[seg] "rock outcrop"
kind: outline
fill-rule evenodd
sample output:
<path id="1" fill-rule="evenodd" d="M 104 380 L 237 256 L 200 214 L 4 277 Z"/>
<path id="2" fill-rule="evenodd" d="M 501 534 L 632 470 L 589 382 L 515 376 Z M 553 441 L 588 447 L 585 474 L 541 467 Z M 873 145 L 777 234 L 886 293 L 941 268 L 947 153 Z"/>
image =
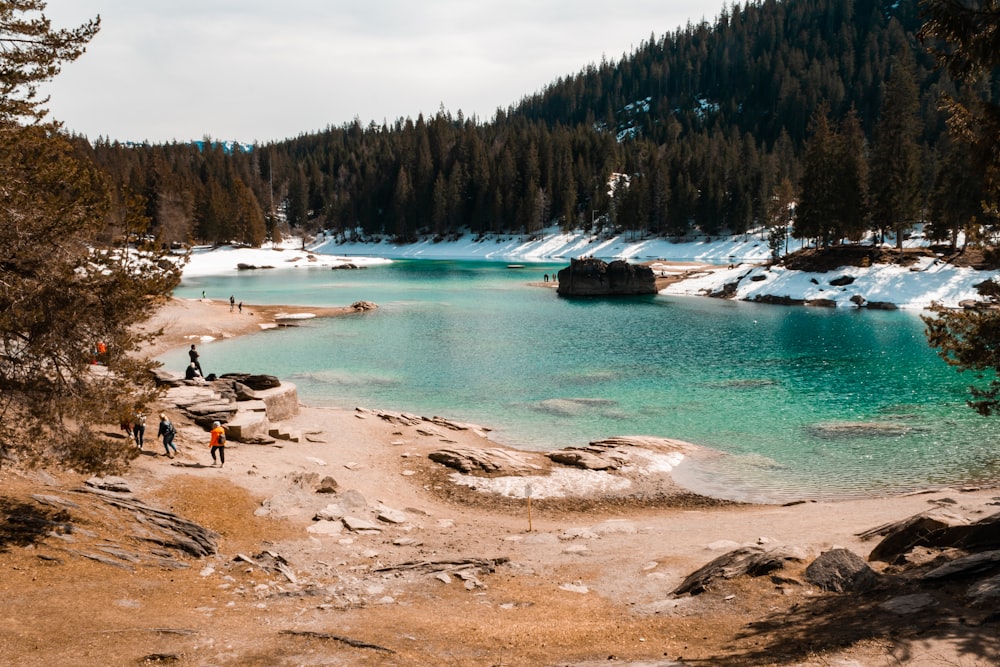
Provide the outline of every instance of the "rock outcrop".
<path id="1" fill-rule="evenodd" d="M 767 549 L 757 546 L 748 546 L 733 550 L 715 559 L 688 576 L 671 594 L 677 596 L 689 594 L 696 595 L 708 590 L 712 583 L 721 579 L 730 579 L 746 575 L 754 577 L 762 576 L 783 568 L 788 562 L 805 560 L 805 553 L 801 550 L 789 547 L 782 547 Z"/>
<path id="2" fill-rule="evenodd" d="M 557 293 L 562 296 L 617 296 L 648 295 L 657 293 L 655 275 L 651 267 L 631 264 L 623 260 L 616 260 L 608 263 L 596 258 L 571 259 L 570 266 L 559 271 Z"/>
<path id="3" fill-rule="evenodd" d="M 840 548 L 835 548 L 823 553 L 806 568 L 806 577 L 809 582 L 814 584 L 823 590 L 835 592 L 863 592 L 871 590 L 878 582 L 878 574 L 859 556 L 850 551 Z"/>
<path id="4" fill-rule="evenodd" d="M 539 468 L 538 464 L 533 465 L 529 460 L 530 456 L 498 448 L 487 449 L 464 447 L 453 447 L 431 452 L 428 457 L 432 461 L 457 470 L 463 473 L 469 473 L 475 471 L 493 474 L 514 475 L 531 474 Z"/>
<path id="5" fill-rule="evenodd" d="M 869 560 L 896 564 L 904 562 L 911 551 L 919 547 L 937 550 L 953 548 L 971 552 L 1000 550 L 1000 512 L 974 521 L 940 508 L 916 515 L 902 521 L 877 527 L 860 535 L 864 538 L 878 536 L 883 538 L 869 556 Z"/>
<path id="6" fill-rule="evenodd" d="M 268 444 L 275 442 L 270 421 L 279 421 L 291 418 L 299 412 L 299 405 L 296 386 L 288 382 L 282 382 L 273 376 L 233 373 L 211 382 L 182 380 L 176 375 L 160 369 L 155 376 L 158 383 L 168 388 L 164 396 L 164 401 L 182 412 L 201 428 L 210 429 L 214 420 L 224 424 L 229 439 L 243 443 Z"/>

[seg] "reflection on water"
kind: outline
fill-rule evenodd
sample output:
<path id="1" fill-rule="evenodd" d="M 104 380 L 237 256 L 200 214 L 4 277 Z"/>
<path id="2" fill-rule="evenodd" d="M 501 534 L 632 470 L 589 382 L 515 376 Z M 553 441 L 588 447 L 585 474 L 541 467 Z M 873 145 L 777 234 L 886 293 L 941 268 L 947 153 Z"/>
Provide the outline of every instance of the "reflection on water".
<path id="1" fill-rule="evenodd" d="M 724 453 L 681 466 L 689 483 L 716 495 L 756 499 L 856 494 L 995 478 L 999 467 L 993 449 L 1000 421 L 981 418 L 964 405 L 969 380 L 941 362 L 924 340 L 922 323 L 914 313 L 791 308 L 706 299 L 658 296 L 634 300 L 566 300 L 550 289 L 527 285 L 560 266 L 542 265 L 513 270 L 500 263 L 409 261 L 347 273 L 308 269 L 207 278 L 182 285 L 178 297 L 235 295 L 244 302 L 332 306 L 367 300 L 380 305 L 377 311 L 305 322 L 298 327 L 201 346 L 206 372 L 250 371 L 276 374 L 297 384 L 303 402 L 352 408 L 358 405 L 447 417 L 489 425 L 496 440 L 523 448 L 539 450 L 578 445 L 616 435 L 648 435 L 681 439 Z M 183 369 L 187 354 L 180 349 L 162 357 L 170 369 Z"/>

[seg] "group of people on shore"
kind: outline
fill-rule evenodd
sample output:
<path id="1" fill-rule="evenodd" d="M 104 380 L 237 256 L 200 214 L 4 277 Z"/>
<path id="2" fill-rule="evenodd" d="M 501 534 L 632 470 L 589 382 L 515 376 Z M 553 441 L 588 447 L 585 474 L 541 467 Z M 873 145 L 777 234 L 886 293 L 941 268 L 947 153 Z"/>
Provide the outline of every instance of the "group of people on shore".
<path id="1" fill-rule="evenodd" d="M 144 450 L 146 425 L 146 415 L 139 407 L 123 416 L 119 426 L 129 438 L 133 440 L 140 451 Z M 156 438 L 162 438 L 166 457 L 172 458 L 178 451 L 173 442 L 176 434 L 176 429 L 165 413 L 159 413 L 160 421 Z"/>
<path id="2" fill-rule="evenodd" d="M 219 421 L 214 421 L 210 434 L 210 451 L 213 461 L 212 465 L 216 466 L 217 458 L 220 467 L 224 467 L 225 461 L 225 446 L 226 438 L 224 429 Z M 206 379 L 200 363 L 200 354 L 193 343 L 188 352 L 190 362 L 184 377 L 189 380 L 196 379 L 214 380 L 214 375 Z M 172 446 L 175 430 L 173 426 L 165 416 L 161 414 L 161 434 L 164 438 L 164 447 L 167 448 L 169 439 L 170 446 Z M 232 308 L 234 299 L 231 295 L 230 302 Z M 239 307 L 242 311 L 242 301 Z M 176 446 L 173 453 L 177 453 Z M 167 455 L 172 458 L 168 450 Z M 168 430 L 170 435 L 165 435 Z M 164 421 L 168 425 L 164 427 Z"/>
<path id="3" fill-rule="evenodd" d="M 120 427 L 135 443 L 139 450 L 143 450 L 145 432 L 146 414 L 137 406 L 134 411 L 130 411 L 121 419 Z M 174 425 L 165 413 L 159 413 L 159 426 L 156 437 L 162 439 L 164 450 L 164 456 L 172 459 L 179 452 L 174 442 L 177 431 Z M 210 434 L 210 453 L 213 461 L 212 467 L 218 462 L 220 467 L 224 467 L 226 437 L 225 430 L 219 421 L 214 421 Z M 192 344 L 189 351 L 190 363 L 185 375 L 186 379 L 203 378 L 199 354 L 196 345 Z"/>
<path id="4" fill-rule="evenodd" d="M 162 439 L 164 450 L 164 456 L 172 459 L 179 452 L 174 442 L 177 432 L 176 428 L 169 418 L 165 413 L 159 413 L 159 426 L 156 437 Z M 212 465 L 215 467 L 217 460 L 221 468 L 225 463 L 225 453 L 226 437 L 225 430 L 219 421 L 214 421 L 210 434 L 210 453 L 213 461 Z M 143 450 L 145 429 L 145 416 L 141 410 L 136 410 L 133 416 L 122 420 L 121 427 L 136 442 L 138 449 Z"/>

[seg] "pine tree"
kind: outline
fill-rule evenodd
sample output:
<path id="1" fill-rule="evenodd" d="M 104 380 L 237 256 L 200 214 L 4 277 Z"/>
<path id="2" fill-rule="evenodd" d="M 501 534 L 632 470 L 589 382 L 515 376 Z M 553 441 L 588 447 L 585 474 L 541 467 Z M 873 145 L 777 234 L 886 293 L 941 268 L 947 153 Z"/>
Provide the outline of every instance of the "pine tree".
<path id="1" fill-rule="evenodd" d="M 32 458 L 57 457 L 62 464 L 89 471 L 117 466 L 133 451 L 97 435 L 95 424 L 116 423 L 123 410 L 148 402 L 154 394 L 150 373 L 152 362 L 140 360 L 135 353 L 151 337 L 135 330 L 178 282 L 180 270 L 148 249 L 140 252 L 125 241 L 112 247 L 94 243 L 106 225 L 110 199 L 105 181 L 97 171 L 75 157 L 71 143 L 47 125 L 20 126 L 9 125 L 0 129 L 0 243 L 6 259 L 0 260 L 0 458 L 17 454 Z M 141 236 L 147 222 L 138 201 L 125 220 L 125 228 Z M 92 365 L 97 348 L 107 349 L 103 368 Z"/>
<path id="2" fill-rule="evenodd" d="M 1000 217 L 1000 140 L 1000 106 L 996 97 L 997 69 L 1000 65 L 1000 3 L 996 0 L 971 0 L 965 3 L 954 0 L 923 0 L 923 6 L 928 19 L 918 34 L 929 46 L 940 66 L 945 68 L 955 79 L 970 84 L 962 100 L 949 96 L 944 99 L 950 114 L 949 125 L 956 138 L 970 146 L 975 169 L 984 175 L 987 199 L 985 210 L 995 218 Z"/>
<path id="3" fill-rule="evenodd" d="M 836 192 L 839 228 L 836 234 L 854 242 L 861 240 L 868 228 L 868 207 L 869 173 L 867 158 L 867 147 L 858 116 L 852 110 L 840 124 L 837 140 L 836 157 Z"/>
<path id="4" fill-rule="evenodd" d="M 948 146 L 938 169 L 930 202 L 930 222 L 924 227 L 929 239 L 936 241 L 948 240 L 953 252 L 957 247 L 959 233 L 967 230 L 981 221 L 983 217 L 983 201 L 982 180 L 972 171 L 972 162 L 968 145 L 960 141 L 951 141 Z"/>
<path id="5" fill-rule="evenodd" d="M 286 208 L 286 214 L 289 224 L 294 227 L 306 225 L 308 218 L 308 182 L 303 169 L 300 165 L 293 173 L 289 184 Z"/>
<path id="6" fill-rule="evenodd" d="M 925 6 L 929 19 L 920 34 L 927 40 L 941 40 L 931 46 L 941 64 L 954 76 L 967 82 L 983 78 L 994 86 L 997 82 L 997 68 L 1000 64 L 1000 5 L 994 0 L 959 2 L 955 0 L 925 0 Z M 990 415 L 1000 408 L 1000 311 L 996 308 L 956 311 L 934 306 L 932 315 L 924 317 L 928 341 L 945 361 L 962 371 L 972 370 L 981 378 L 988 372 L 992 378 L 986 387 L 971 387 L 972 399 L 969 404 L 981 414 Z M 984 195 L 993 202 L 983 207 L 986 212 L 995 213 L 1000 193 L 1000 108 L 991 100 L 979 99 L 962 103 L 952 100 L 950 125 L 958 140 L 971 147 L 974 157 L 973 166 L 985 175 Z M 979 288 L 995 305 L 1000 299 L 1000 289 L 993 280 Z"/>
<path id="7" fill-rule="evenodd" d="M 832 234 L 831 222 L 837 218 L 835 197 L 837 191 L 835 183 L 836 161 L 835 139 L 829 125 L 825 108 L 820 108 L 813 117 L 813 134 L 806 146 L 800 190 L 799 204 L 796 209 L 793 236 L 800 239 L 818 239 L 820 245 L 825 246 L 830 242 Z"/>
<path id="8" fill-rule="evenodd" d="M 74 29 L 53 30 L 50 22 L 42 13 L 46 5 L 45 0 L 4 0 L 0 5 L 0 123 L 6 124 L 19 121 L 38 122 L 48 113 L 43 107 L 48 98 L 38 98 L 38 85 L 55 77 L 60 71 L 62 63 L 76 60 L 85 50 L 86 45 L 100 29 L 100 17 L 96 18 Z"/>
<path id="9" fill-rule="evenodd" d="M 439 172 L 434 182 L 432 198 L 431 231 L 436 235 L 441 235 L 445 229 L 448 218 L 448 183 L 443 174 Z"/>
<path id="10" fill-rule="evenodd" d="M 873 223 L 880 229 L 891 229 L 895 233 L 896 247 L 901 250 L 904 235 L 918 219 L 921 205 L 921 178 L 919 156 L 917 115 L 918 107 L 917 92 L 912 69 L 906 57 L 896 59 L 885 89 L 885 94 L 874 138 L 870 168 Z"/>
<path id="11" fill-rule="evenodd" d="M 401 166 L 397 174 L 390 207 L 393 223 L 395 239 L 400 242 L 407 242 L 415 240 L 415 230 L 411 212 L 413 200 L 413 190 L 408 172 L 405 167 Z"/>
<path id="12" fill-rule="evenodd" d="M 141 405 L 154 395 L 150 371 L 153 365 L 136 354 L 141 345 L 152 337 L 134 329 L 178 282 L 180 270 L 155 252 L 130 245 L 127 237 L 140 238 L 148 226 L 144 201 L 125 192 L 116 202 L 115 216 L 126 233 L 125 241 L 113 246 L 99 244 L 113 209 L 107 180 L 89 161 L 80 158 L 73 143 L 60 133 L 57 124 L 42 122 L 44 114 L 33 88 L 59 71 L 60 62 L 77 57 L 97 30 L 96 20 L 75 31 L 52 31 L 47 21 L 24 16 L 44 8 L 44 2 L 0 2 L 0 219 L 0 245 L 4 250 L 0 266 L 0 459 L 18 454 L 33 458 L 56 457 L 65 465 L 90 471 L 118 465 L 133 452 L 96 434 L 94 426 L 116 421 L 123 408 Z M 98 345 L 105 350 L 106 372 L 95 372 L 93 352 Z"/>

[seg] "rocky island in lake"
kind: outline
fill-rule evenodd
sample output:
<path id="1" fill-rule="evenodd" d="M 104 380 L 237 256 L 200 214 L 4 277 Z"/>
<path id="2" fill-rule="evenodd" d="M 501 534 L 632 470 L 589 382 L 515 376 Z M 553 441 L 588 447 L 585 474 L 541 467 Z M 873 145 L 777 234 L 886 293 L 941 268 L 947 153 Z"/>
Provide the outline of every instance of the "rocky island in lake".
<path id="1" fill-rule="evenodd" d="M 654 271 L 648 266 L 634 265 L 622 260 L 615 260 L 609 263 L 593 257 L 571 259 L 570 266 L 559 271 L 557 293 L 562 296 L 624 296 L 657 294 L 657 289 Z"/>

